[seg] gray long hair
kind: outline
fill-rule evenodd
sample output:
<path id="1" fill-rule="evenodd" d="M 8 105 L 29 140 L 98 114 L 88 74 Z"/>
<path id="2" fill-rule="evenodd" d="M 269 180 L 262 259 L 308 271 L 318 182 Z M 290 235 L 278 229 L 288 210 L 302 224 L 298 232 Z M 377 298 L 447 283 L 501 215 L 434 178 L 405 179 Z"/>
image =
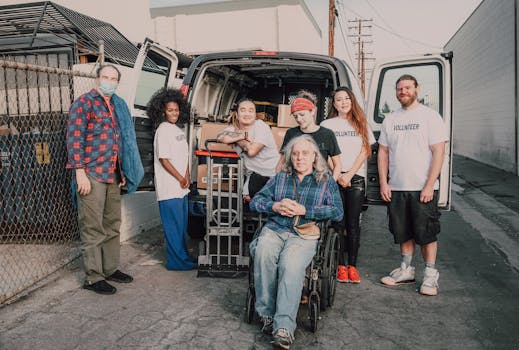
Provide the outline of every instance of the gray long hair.
<path id="1" fill-rule="evenodd" d="M 312 146 L 316 156 L 313 165 L 315 172 L 314 176 L 317 182 L 327 181 L 329 176 L 329 169 L 327 164 L 324 158 L 319 150 L 317 145 L 310 135 L 302 135 L 293 139 L 285 146 L 284 151 L 285 162 L 282 171 L 292 175 L 295 172 L 291 158 L 292 153 L 294 145 L 300 141 L 305 141 L 309 142 Z"/>

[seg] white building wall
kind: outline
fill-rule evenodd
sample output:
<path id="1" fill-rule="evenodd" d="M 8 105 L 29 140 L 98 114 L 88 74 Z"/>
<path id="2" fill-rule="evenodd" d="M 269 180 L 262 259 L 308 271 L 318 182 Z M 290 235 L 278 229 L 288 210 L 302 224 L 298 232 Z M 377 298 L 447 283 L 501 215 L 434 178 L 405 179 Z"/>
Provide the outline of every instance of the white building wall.
<path id="1" fill-rule="evenodd" d="M 456 153 L 511 172 L 517 173 L 517 156 L 516 141 L 517 133 L 516 110 L 516 85 L 515 0 L 485 0 L 447 44 L 445 50 L 454 52 L 453 65 L 453 146 Z"/>
<path id="2" fill-rule="evenodd" d="M 320 29 L 315 26 L 301 5 L 280 5 L 275 7 L 252 9 L 242 9 L 234 11 L 223 11 L 211 13 L 193 14 L 181 14 L 171 17 L 157 17 L 153 19 L 154 27 L 154 40 L 188 54 L 196 54 L 220 51 L 232 51 L 257 49 L 283 51 L 298 51 L 316 53 L 322 53 L 322 35 Z"/>

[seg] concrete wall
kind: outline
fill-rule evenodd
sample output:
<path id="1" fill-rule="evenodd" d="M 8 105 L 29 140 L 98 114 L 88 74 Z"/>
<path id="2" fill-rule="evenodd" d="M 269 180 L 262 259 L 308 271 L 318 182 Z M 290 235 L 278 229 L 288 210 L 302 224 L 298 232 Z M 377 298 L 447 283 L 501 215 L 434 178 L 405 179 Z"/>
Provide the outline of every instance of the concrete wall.
<path id="1" fill-rule="evenodd" d="M 517 96 L 516 83 L 516 45 L 515 0 L 484 0 L 447 44 L 445 49 L 454 51 L 453 68 L 453 124 L 454 129 L 453 144 L 455 153 L 465 156 L 514 173 L 518 171 L 517 148 L 517 131 L 516 108 Z"/>
<path id="2" fill-rule="evenodd" d="M 125 241 L 136 235 L 161 224 L 161 222 L 159 210 L 155 192 L 149 192 L 143 191 L 122 196 L 121 225 L 121 235 L 120 240 Z"/>
<path id="3" fill-rule="evenodd" d="M 322 53 L 322 33 L 304 7 L 297 5 L 280 5 L 273 7 L 221 11 L 212 13 L 178 14 L 179 15 L 157 17 L 153 19 L 154 27 L 154 40 L 188 54 L 195 54 L 219 51 L 229 51 L 257 49 L 283 51 L 300 51 L 314 53 Z"/>

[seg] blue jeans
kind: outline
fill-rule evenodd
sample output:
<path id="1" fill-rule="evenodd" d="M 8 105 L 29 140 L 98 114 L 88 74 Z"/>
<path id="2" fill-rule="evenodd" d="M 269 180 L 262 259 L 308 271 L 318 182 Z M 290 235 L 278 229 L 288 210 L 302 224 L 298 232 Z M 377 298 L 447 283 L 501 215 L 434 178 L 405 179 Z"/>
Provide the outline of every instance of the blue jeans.
<path id="1" fill-rule="evenodd" d="M 296 320 L 306 268 L 310 263 L 316 251 L 317 240 L 305 240 L 290 231 L 276 232 L 265 226 L 258 237 L 251 244 L 251 254 L 254 258 L 254 275 L 256 298 L 255 307 L 258 315 L 272 317 L 274 321 L 274 329 L 285 328 L 293 335 L 296 328 Z"/>

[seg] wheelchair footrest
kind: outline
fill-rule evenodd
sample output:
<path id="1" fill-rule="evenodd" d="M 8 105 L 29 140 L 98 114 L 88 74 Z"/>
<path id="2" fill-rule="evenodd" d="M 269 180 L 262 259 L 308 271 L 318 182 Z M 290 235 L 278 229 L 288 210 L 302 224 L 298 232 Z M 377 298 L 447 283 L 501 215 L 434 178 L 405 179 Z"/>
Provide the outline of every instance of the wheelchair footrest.
<path id="1" fill-rule="evenodd" d="M 248 276 L 248 265 L 217 265 L 199 264 L 197 277 L 208 277 L 231 278 L 240 278 Z"/>

